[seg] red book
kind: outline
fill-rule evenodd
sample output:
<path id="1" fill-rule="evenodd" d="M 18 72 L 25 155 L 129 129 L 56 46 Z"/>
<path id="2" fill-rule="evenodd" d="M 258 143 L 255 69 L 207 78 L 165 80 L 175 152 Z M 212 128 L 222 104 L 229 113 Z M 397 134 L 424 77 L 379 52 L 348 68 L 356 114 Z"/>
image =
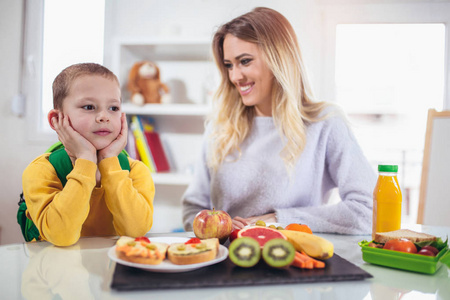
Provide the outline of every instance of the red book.
<path id="1" fill-rule="evenodd" d="M 145 135 L 156 167 L 156 171 L 159 172 L 169 171 L 170 167 L 164 150 L 158 133 L 154 131 L 144 131 Z"/>

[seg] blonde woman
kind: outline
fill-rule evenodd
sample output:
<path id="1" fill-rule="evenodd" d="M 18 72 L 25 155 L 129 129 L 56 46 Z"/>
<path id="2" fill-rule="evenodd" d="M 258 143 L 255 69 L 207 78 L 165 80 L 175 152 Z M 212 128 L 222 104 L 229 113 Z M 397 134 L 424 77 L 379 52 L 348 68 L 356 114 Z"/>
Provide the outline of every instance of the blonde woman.
<path id="1" fill-rule="evenodd" d="M 234 229 L 238 229 L 260 220 L 285 224 L 294 223 L 308 224 L 314 232 L 331 232 L 355 234 L 371 232 L 372 208 L 372 193 L 376 180 L 375 172 L 368 163 L 343 117 L 336 108 L 323 102 L 315 102 L 312 97 L 295 32 L 286 18 L 270 8 L 256 8 L 252 11 L 236 18 L 220 27 L 214 36 L 212 45 L 215 61 L 221 74 L 221 83 L 215 98 L 215 110 L 208 123 L 201 158 L 196 166 L 194 179 L 183 197 L 183 221 L 186 230 L 191 230 L 194 217 L 201 209 L 225 210 L 232 216 Z M 335 204 L 328 204 L 330 191 L 337 187 L 342 200 Z"/>

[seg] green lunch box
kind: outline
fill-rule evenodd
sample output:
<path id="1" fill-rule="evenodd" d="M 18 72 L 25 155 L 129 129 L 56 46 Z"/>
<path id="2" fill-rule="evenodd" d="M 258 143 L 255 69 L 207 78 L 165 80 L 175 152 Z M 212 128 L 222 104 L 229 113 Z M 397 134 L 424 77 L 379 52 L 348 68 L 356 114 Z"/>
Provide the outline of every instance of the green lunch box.
<path id="1" fill-rule="evenodd" d="M 424 255 L 401 252 L 397 251 L 371 247 L 367 245 L 371 242 L 363 241 L 358 244 L 361 246 L 363 260 L 369 263 L 393 268 L 416 272 L 428 274 L 434 274 L 443 264 L 450 268 L 450 251 L 448 246 L 440 251 L 435 257 L 426 256 Z"/>

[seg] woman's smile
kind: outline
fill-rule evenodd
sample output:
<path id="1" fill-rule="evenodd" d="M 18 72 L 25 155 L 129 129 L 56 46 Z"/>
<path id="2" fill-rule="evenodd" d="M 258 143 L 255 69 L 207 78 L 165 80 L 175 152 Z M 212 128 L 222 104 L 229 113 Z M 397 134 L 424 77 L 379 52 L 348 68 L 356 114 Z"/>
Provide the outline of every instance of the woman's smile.
<path id="1" fill-rule="evenodd" d="M 254 85 L 254 83 L 250 83 L 252 84 L 244 84 L 244 85 L 242 84 L 238 85 L 240 92 L 241 95 L 243 96 L 247 95 L 251 92 Z"/>

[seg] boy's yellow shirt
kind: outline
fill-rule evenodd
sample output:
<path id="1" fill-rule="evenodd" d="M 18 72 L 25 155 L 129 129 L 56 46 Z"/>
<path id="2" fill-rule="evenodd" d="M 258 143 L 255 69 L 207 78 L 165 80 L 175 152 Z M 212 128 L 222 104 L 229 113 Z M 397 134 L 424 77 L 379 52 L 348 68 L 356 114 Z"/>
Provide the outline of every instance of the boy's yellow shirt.
<path id="1" fill-rule="evenodd" d="M 39 230 L 42 238 L 58 246 L 67 246 L 76 243 L 81 236 L 105 236 L 112 235 L 141 236 L 150 230 L 153 222 L 153 201 L 155 193 L 155 188 L 149 169 L 142 162 L 129 158 L 130 166 L 130 171 L 122 170 L 117 157 L 106 158 L 99 163 L 98 167 L 101 174 L 101 186 L 95 188 L 97 165 L 89 160 L 77 159 L 73 169 L 67 177 L 67 184 L 63 187 L 52 164 L 48 160 L 49 152 L 37 157 L 25 170 L 22 179 L 24 195 L 27 206 L 27 213 Z"/>

